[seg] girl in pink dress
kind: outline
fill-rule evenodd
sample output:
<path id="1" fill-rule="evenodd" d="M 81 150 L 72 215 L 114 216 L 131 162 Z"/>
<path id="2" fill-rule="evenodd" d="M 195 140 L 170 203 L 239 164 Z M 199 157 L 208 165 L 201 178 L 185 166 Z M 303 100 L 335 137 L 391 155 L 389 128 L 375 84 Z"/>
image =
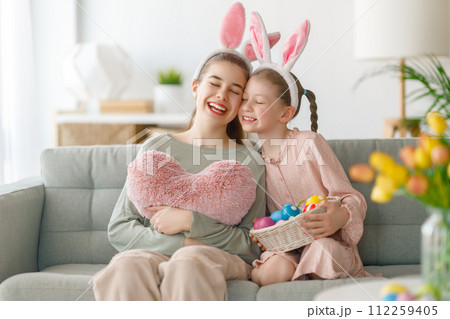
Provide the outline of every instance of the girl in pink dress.
<path id="1" fill-rule="evenodd" d="M 285 281 L 311 278 L 332 279 L 350 277 L 372 276 L 365 271 L 357 249 L 357 244 L 363 234 L 363 222 L 367 206 L 364 197 L 352 187 L 343 169 L 334 153 L 323 137 L 317 133 L 317 107 L 314 93 L 303 88 L 299 81 L 290 71 L 295 61 L 301 53 L 307 41 L 310 25 L 306 20 L 286 41 L 283 54 L 284 60 L 281 65 L 276 65 L 271 62 L 269 49 L 265 45 L 264 39 L 267 35 L 260 17 L 257 13 L 252 13 L 250 31 L 253 49 L 261 65 L 253 74 L 247 83 L 239 113 L 239 117 L 244 130 L 258 135 L 262 145 L 262 155 L 266 164 L 266 180 L 267 208 L 270 213 L 281 209 L 286 202 L 296 204 L 314 195 L 337 196 L 341 198 L 341 205 L 330 201 L 324 201 L 317 205 L 328 208 L 325 214 L 305 214 L 300 224 L 315 240 L 310 244 L 297 250 L 284 253 L 264 252 L 259 259 L 253 262 L 252 280 L 262 286 Z M 303 95 L 309 100 L 311 113 L 311 131 L 289 130 L 286 124 L 299 113 L 301 99 Z"/>

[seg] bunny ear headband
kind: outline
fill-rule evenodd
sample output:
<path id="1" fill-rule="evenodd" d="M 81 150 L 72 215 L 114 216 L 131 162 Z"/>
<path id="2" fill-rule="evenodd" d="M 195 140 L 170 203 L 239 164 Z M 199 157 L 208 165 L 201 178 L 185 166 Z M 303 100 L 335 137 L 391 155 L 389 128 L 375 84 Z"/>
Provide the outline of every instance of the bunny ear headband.
<path id="1" fill-rule="evenodd" d="M 243 6 L 240 2 L 235 2 L 227 12 L 223 20 L 219 38 L 222 46 L 223 47 L 212 52 L 201 62 L 196 71 L 194 76 L 194 80 L 198 80 L 202 69 L 207 62 L 214 56 L 221 53 L 227 53 L 235 55 L 241 59 L 246 63 L 249 74 L 252 72 L 252 67 L 251 62 L 257 59 L 249 42 L 244 48 L 244 54 L 236 50 L 236 49 L 241 43 L 245 28 L 245 10 Z M 280 38 L 280 34 L 278 32 L 267 35 L 270 42 L 270 47 L 276 44 Z"/>
<path id="2" fill-rule="evenodd" d="M 310 24 L 309 20 L 305 20 L 289 37 L 285 42 L 283 48 L 281 61 L 277 64 L 276 64 L 271 61 L 270 44 L 270 38 L 267 34 L 262 18 L 257 12 L 252 12 L 249 29 L 251 43 L 254 53 L 260 64 L 259 69 L 263 69 L 268 68 L 273 70 L 280 74 L 286 82 L 289 88 L 291 100 L 291 104 L 297 109 L 298 103 L 298 89 L 294 79 L 290 72 L 295 63 L 305 48 L 308 38 L 310 30 Z"/>

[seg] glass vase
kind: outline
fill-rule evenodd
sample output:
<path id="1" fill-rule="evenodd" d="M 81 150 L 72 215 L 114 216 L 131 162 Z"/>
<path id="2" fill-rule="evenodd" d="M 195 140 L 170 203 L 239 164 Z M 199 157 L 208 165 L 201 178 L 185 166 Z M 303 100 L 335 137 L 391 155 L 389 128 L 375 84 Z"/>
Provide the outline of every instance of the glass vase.
<path id="1" fill-rule="evenodd" d="M 422 238 L 421 267 L 422 278 L 424 283 L 431 285 L 439 291 L 441 300 L 450 300 L 450 219 L 450 209 L 439 209 L 429 208 L 431 215 L 424 223 L 421 228 Z"/>

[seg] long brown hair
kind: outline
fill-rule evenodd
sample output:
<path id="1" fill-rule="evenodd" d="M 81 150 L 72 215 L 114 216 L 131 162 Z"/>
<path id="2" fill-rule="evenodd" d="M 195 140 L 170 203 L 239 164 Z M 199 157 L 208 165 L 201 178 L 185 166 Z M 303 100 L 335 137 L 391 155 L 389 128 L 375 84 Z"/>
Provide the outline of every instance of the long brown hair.
<path id="1" fill-rule="evenodd" d="M 285 105 L 291 105 L 290 91 L 288 85 L 281 75 L 277 72 L 271 69 L 259 69 L 252 75 L 257 77 L 268 81 L 277 87 L 277 94 Z M 299 112 L 301 105 L 301 101 L 302 95 L 306 95 L 310 104 L 310 110 L 311 114 L 310 118 L 311 122 L 311 130 L 317 133 L 318 125 L 318 120 L 316 99 L 315 95 L 312 91 L 304 89 L 298 79 L 295 75 L 291 73 L 296 83 L 298 91 L 298 103 L 296 111 L 293 117 L 297 116 Z"/>
<path id="2" fill-rule="evenodd" d="M 240 58 L 236 55 L 230 53 L 222 52 L 215 55 L 208 60 L 204 65 L 200 73 L 198 78 L 193 80 L 199 83 L 203 80 L 204 75 L 212 64 L 218 62 L 224 61 L 232 63 L 240 67 L 244 71 L 246 75 L 246 79 L 248 80 L 250 73 L 246 63 Z M 235 140 L 239 144 L 243 144 L 242 140 L 244 139 L 244 132 L 240 123 L 237 115 L 232 121 L 227 124 L 226 130 L 227 136 L 231 139 Z M 188 130 L 192 127 L 194 122 L 194 118 L 196 114 L 196 110 L 195 108 L 192 114 L 190 122 L 188 126 Z"/>

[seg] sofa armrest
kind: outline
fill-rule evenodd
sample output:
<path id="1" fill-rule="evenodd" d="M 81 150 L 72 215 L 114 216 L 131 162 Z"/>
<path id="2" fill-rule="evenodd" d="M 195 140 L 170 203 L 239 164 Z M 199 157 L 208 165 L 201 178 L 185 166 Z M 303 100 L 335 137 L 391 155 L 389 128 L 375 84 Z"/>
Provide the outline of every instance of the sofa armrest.
<path id="1" fill-rule="evenodd" d="M 41 179 L 36 177 L 32 177 L 13 183 L 4 185 L 0 185 L 0 254 L 1 258 L 0 267 L 0 283 L 9 277 L 20 273 L 37 271 L 37 257 L 40 225 L 44 202 L 44 187 Z"/>

